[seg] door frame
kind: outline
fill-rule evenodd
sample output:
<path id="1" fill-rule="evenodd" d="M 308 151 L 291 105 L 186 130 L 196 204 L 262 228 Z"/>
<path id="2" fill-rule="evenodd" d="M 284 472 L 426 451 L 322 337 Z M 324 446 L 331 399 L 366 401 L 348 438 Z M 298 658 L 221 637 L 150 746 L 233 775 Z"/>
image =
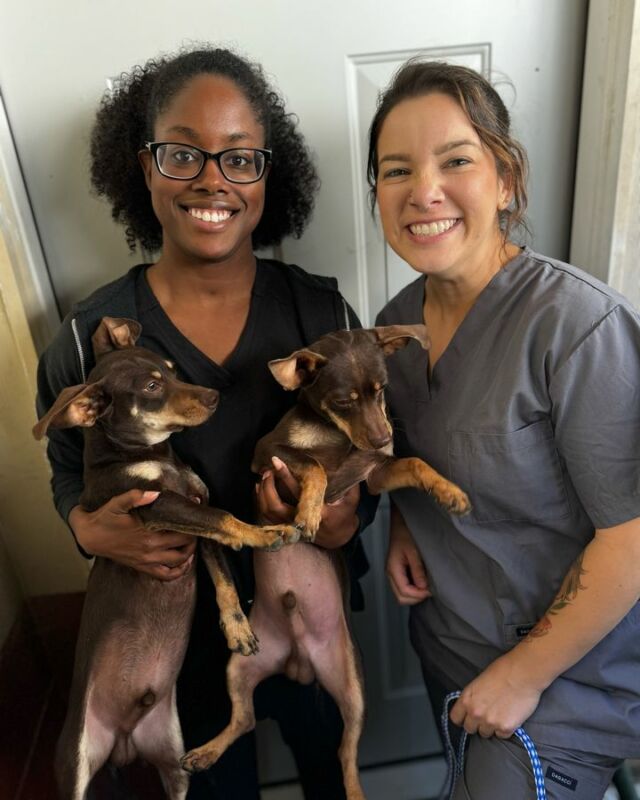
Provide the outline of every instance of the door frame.
<path id="1" fill-rule="evenodd" d="M 640 0 L 590 0 L 589 7 L 575 186 L 570 255 L 571 263 L 584 269 L 621 292 L 640 308 L 640 283 L 637 277 L 637 255 L 640 248 L 640 224 L 637 213 L 640 202 L 640 33 Z"/>

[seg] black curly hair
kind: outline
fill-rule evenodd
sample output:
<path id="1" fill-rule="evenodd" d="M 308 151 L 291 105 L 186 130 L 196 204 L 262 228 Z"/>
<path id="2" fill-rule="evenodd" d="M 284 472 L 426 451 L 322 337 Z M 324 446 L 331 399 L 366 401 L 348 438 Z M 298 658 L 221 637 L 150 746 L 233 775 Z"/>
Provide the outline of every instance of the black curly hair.
<path id="1" fill-rule="evenodd" d="M 297 129 L 297 117 L 286 112 L 282 98 L 269 85 L 260 66 L 243 58 L 229 50 L 204 44 L 194 49 L 182 49 L 177 54 L 150 60 L 119 76 L 115 90 L 102 98 L 91 135 L 90 149 L 92 186 L 99 196 L 103 196 L 111 203 L 113 220 L 125 226 L 126 239 L 132 251 L 138 245 L 152 253 L 162 247 L 162 228 L 155 215 L 137 154 L 153 136 L 155 121 L 189 80 L 201 74 L 219 75 L 231 79 L 245 95 L 265 131 L 265 146 L 273 151 L 271 170 L 266 184 L 264 212 L 251 238 L 255 248 L 278 244 L 287 235 L 300 237 L 311 216 L 319 180 L 303 136 Z"/>

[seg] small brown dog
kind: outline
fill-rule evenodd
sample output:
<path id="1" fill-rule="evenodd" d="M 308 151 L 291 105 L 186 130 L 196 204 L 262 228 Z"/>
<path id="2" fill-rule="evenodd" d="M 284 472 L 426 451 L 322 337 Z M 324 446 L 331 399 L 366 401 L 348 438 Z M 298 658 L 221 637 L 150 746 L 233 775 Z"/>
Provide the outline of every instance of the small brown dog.
<path id="1" fill-rule="evenodd" d="M 173 365 L 151 351 L 134 346 L 141 329 L 137 321 L 104 317 L 92 339 L 97 362 L 86 384 L 66 388 L 33 430 L 38 440 L 52 427 L 82 426 L 85 430 L 83 508 L 92 512 L 114 496 L 135 487 L 162 492 L 154 503 L 134 511 L 149 529 L 179 531 L 205 537 L 200 549 L 215 585 L 221 623 L 231 650 L 247 655 L 256 651 L 258 645 L 242 610 L 218 542 L 237 548 L 244 546 L 275 548 L 299 538 L 299 531 L 287 525 L 260 527 L 245 524 L 227 513 L 207 506 L 208 490 L 195 473 L 178 460 L 167 441 L 172 432 L 204 423 L 217 409 L 218 391 L 177 381 Z M 175 682 L 184 657 L 195 600 L 195 568 L 167 583 L 105 558 L 97 557 L 91 570 L 80 627 L 69 707 L 57 750 L 56 771 L 62 800 L 82 800 L 93 776 L 108 759 L 119 767 L 140 756 L 157 767 L 170 800 L 184 800 L 190 780 L 178 763 L 184 751 L 175 700 Z"/>
<path id="2" fill-rule="evenodd" d="M 312 542 L 319 527 L 323 503 L 334 501 L 364 479 L 372 493 L 404 487 L 415 487 L 431 493 L 446 510 L 461 515 L 471 508 L 465 493 L 418 458 L 396 459 L 392 453 L 392 428 L 387 415 L 384 398 L 387 373 L 384 357 L 416 338 L 425 349 L 429 346 L 424 325 L 412 325 L 337 332 L 325 336 L 307 348 L 269 364 L 271 371 L 285 389 L 300 389 L 298 403 L 257 446 L 252 469 L 259 474 L 271 468 L 274 455 L 281 459 L 301 485 L 295 520 L 307 542 Z M 281 672 L 305 684 L 317 679 L 337 702 L 345 727 L 339 753 L 347 800 L 364 800 L 357 767 L 357 748 L 363 724 L 364 700 L 357 654 L 350 635 L 344 607 L 344 589 L 334 552 L 302 542 L 279 553 L 254 552 L 256 595 L 249 620 L 260 641 L 260 652 L 244 660 L 232 655 L 227 670 L 228 689 L 232 702 L 232 720 L 226 729 L 210 742 L 187 753 L 182 762 L 186 770 L 201 770 L 213 764 L 236 738 L 255 726 L 252 691 L 263 678 Z"/>

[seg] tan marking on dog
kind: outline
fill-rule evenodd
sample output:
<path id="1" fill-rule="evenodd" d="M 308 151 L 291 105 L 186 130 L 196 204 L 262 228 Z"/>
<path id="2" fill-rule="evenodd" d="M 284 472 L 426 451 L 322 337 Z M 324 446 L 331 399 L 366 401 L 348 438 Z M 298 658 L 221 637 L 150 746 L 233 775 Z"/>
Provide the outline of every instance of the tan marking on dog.
<path id="1" fill-rule="evenodd" d="M 321 406 L 322 411 L 326 414 L 336 427 L 352 441 L 351 430 L 345 421 L 329 409 L 327 405 L 322 401 Z"/>
<path id="2" fill-rule="evenodd" d="M 180 425 L 185 424 L 186 417 L 182 414 L 177 413 L 172 409 L 167 409 L 166 407 L 156 412 L 142 411 L 140 413 L 141 420 L 145 427 L 151 430 L 157 431 L 164 430 L 169 426 Z"/>
<path id="3" fill-rule="evenodd" d="M 152 371 L 151 374 L 152 377 L 159 380 L 160 379 L 162 378 L 162 374 L 158 371 Z"/>
<path id="4" fill-rule="evenodd" d="M 138 406 L 134 404 L 131 408 L 130 411 L 131 416 L 134 417 L 134 418 L 138 416 L 139 412 Z"/>
<path id="5" fill-rule="evenodd" d="M 129 465 L 126 469 L 127 474 L 133 478 L 139 478 L 147 480 L 157 480 L 161 478 L 163 470 L 163 466 L 160 462 L 154 461 L 143 461 Z"/>
<path id="6" fill-rule="evenodd" d="M 349 395 L 352 400 L 357 400 L 359 396 L 357 392 L 356 391 L 352 391 Z"/>
<path id="7" fill-rule="evenodd" d="M 289 439 L 288 444 L 293 447 L 299 449 L 311 449 L 317 446 L 324 445 L 339 444 L 343 439 L 342 434 L 338 431 L 329 430 L 310 424 L 306 424 L 298 422 L 294 422 L 291 426 L 289 433 Z"/>
<path id="8" fill-rule="evenodd" d="M 382 389 L 382 385 L 380 382 L 376 381 L 375 383 L 374 381 L 374 390 L 377 392 L 381 390 Z"/>
<path id="9" fill-rule="evenodd" d="M 175 367 L 175 365 L 173 361 L 166 359 L 165 358 L 165 363 L 169 368 L 173 370 Z"/>

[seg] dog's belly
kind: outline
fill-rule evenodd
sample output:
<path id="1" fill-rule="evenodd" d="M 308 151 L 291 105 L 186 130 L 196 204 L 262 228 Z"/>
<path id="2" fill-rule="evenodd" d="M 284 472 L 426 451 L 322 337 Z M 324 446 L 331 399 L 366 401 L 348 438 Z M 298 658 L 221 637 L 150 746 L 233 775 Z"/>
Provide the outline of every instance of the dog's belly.
<path id="1" fill-rule="evenodd" d="M 323 549 L 307 543 L 298 543 L 287 547 L 278 552 L 254 551 L 254 570 L 256 582 L 256 597 L 250 616 L 251 625 L 260 642 L 260 650 L 257 656 L 263 675 L 284 672 L 291 678 L 304 683 L 311 682 L 315 676 L 314 661 L 334 640 L 336 633 L 344 624 L 344 608 L 342 591 L 338 574 L 331 555 Z"/>
<path id="2" fill-rule="evenodd" d="M 85 684 L 78 688 L 86 701 L 86 724 L 95 726 L 96 730 L 127 739 L 143 719 L 171 696 L 186 648 L 195 599 L 195 572 L 193 568 L 183 577 L 171 582 L 158 581 L 106 560 L 98 559 L 91 574 L 78 643 L 77 663 L 87 665 L 76 677 Z M 134 751 L 115 760 L 123 763 L 136 756 Z M 130 741 L 123 752 L 133 747 Z"/>

